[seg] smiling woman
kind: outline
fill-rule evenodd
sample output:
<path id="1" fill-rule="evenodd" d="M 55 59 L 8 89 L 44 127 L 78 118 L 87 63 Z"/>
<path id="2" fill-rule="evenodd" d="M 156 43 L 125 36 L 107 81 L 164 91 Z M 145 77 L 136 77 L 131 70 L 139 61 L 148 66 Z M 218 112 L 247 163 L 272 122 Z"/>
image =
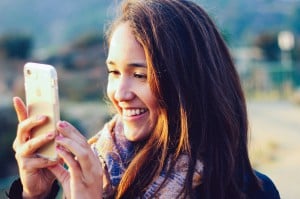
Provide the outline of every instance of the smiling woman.
<path id="1" fill-rule="evenodd" d="M 156 98 L 153 93 L 147 80 L 147 66 L 146 59 L 143 47 L 138 42 L 132 33 L 129 23 L 125 23 L 118 26 L 114 32 L 110 41 L 109 51 L 107 61 L 109 77 L 108 78 L 107 93 L 109 98 L 114 105 L 118 112 L 122 117 L 124 132 L 125 137 L 129 140 L 134 141 L 140 141 L 146 138 L 152 132 L 157 121 L 158 113 L 157 114 L 158 103 Z"/>
<path id="2" fill-rule="evenodd" d="M 93 137 L 88 141 L 67 121 L 58 121 L 57 128 L 61 135 L 54 137 L 51 132 L 46 136 L 39 137 L 28 140 L 21 140 L 24 135 L 30 134 L 32 128 L 43 125 L 47 118 L 27 119 L 24 103 L 18 98 L 13 99 L 20 123 L 14 144 L 20 175 L 20 181 L 12 186 L 12 190 L 20 190 L 24 197 L 33 198 L 55 196 L 56 182 L 59 181 L 67 198 L 215 198 L 223 199 L 232 198 L 279 198 L 279 193 L 270 179 L 266 176 L 253 170 L 249 160 L 247 147 L 248 129 L 246 105 L 238 76 L 228 50 L 215 25 L 200 6 L 190 1 L 182 0 L 128 0 L 123 3 L 119 14 L 107 31 L 107 41 L 109 48 L 107 60 L 108 75 L 107 94 L 117 112 L 113 118 Z M 58 155 L 69 169 L 65 169 L 61 164 L 36 157 L 32 151 L 55 138 Z M 9 194 L 13 197 L 13 191 Z"/>

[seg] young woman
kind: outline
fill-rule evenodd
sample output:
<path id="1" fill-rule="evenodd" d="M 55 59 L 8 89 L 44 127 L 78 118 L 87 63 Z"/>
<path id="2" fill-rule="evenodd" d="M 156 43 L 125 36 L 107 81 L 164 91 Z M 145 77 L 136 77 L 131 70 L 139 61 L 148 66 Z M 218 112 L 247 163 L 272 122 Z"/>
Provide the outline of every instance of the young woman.
<path id="1" fill-rule="evenodd" d="M 204 10 L 193 2 L 182 0 L 129 0 L 123 2 L 122 10 L 108 30 L 107 39 L 109 48 L 107 60 L 108 76 L 107 94 L 117 112 L 112 120 L 106 124 L 102 130 L 88 141 L 68 122 L 62 121 L 56 125 L 60 135 L 56 137 L 50 131 L 47 136 L 27 139 L 32 128 L 44 124 L 48 118 L 42 116 L 34 120 L 26 118 L 26 109 L 20 98 L 14 98 L 14 103 L 20 123 L 15 141 L 13 145 L 19 167 L 20 179 L 13 184 L 9 193 L 10 197 L 39 198 L 54 198 L 58 189 L 57 180 L 61 184 L 66 198 L 226 198 L 279 198 L 278 191 L 270 179 L 264 175 L 253 170 L 249 160 L 247 147 L 248 127 L 245 101 L 237 73 L 228 50 L 216 27 Z M 57 152 L 69 169 L 56 162 L 51 162 L 34 156 L 35 149 L 54 139 L 57 144 Z"/>

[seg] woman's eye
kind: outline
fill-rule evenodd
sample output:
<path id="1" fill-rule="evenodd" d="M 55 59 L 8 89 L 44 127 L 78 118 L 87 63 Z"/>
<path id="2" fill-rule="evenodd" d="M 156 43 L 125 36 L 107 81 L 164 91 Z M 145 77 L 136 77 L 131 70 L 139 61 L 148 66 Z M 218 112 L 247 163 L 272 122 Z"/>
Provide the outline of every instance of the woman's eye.
<path id="1" fill-rule="evenodd" d="M 141 79 L 147 79 L 147 75 L 145 74 L 136 73 L 135 72 L 134 77 Z"/>
<path id="2" fill-rule="evenodd" d="M 108 70 L 108 74 L 111 75 L 116 75 L 120 74 L 119 71 L 115 70 Z"/>

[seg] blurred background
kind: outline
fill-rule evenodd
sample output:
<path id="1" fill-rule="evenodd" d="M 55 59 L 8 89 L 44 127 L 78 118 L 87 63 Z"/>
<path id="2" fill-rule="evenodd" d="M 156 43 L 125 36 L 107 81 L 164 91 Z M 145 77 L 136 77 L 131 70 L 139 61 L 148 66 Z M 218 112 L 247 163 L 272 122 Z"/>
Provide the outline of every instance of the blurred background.
<path id="1" fill-rule="evenodd" d="M 23 64 L 29 61 L 45 63 L 54 65 L 58 71 L 61 105 L 61 119 L 71 121 L 87 138 L 98 131 L 110 115 L 105 98 L 106 71 L 105 66 L 106 50 L 103 43 L 103 36 L 105 27 L 114 15 L 116 1 L 102 0 L 94 0 L 76 1 L 68 0 L 20 1 L 0 0 L 0 7 L 1 11 L 0 24 L 0 198 L 5 198 L 4 192 L 13 180 L 17 178 L 18 173 L 12 145 L 16 133 L 17 119 L 12 106 L 12 96 L 21 96 L 24 100 L 23 71 Z M 252 162 L 255 168 L 267 174 L 275 183 L 281 194 L 282 198 L 300 198 L 300 191 L 297 187 L 300 183 L 300 119 L 300 0 L 202 0 L 198 0 L 214 20 L 231 50 L 247 98 L 250 128 L 250 136 L 249 149 Z"/>

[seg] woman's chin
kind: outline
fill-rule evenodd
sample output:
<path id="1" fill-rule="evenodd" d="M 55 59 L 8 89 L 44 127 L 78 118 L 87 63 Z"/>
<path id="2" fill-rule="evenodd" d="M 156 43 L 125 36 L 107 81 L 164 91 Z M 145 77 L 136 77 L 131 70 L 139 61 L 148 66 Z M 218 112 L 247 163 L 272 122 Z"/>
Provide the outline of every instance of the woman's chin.
<path id="1" fill-rule="evenodd" d="M 143 140 L 147 137 L 149 133 L 144 132 L 141 127 L 140 129 L 126 128 L 124 125 L 124 134 L 127 140 L 134 142 L 142 141 Z"/>

